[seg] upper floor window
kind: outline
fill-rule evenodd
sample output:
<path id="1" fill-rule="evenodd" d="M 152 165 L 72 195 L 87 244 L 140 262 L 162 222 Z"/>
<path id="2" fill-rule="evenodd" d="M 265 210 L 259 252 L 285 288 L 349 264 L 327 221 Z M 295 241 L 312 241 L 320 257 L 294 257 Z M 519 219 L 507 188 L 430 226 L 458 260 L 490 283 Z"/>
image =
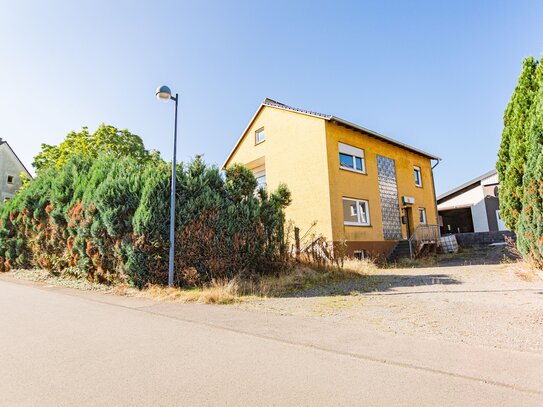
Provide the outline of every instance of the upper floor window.
<path id="1" fill-rule="evenodd" d="M 14 176 L 10 175 L 8 175 L 7 178 L 7 183 L 9 184 L 13 184 L 14 180 Z"/>
<path id="2" fill-rule="evenodd" d="M 363 226 L 369 226 L 370 224 L 369 206 L 368 201 L 347 198 L 343 198 L 344 225 Z"/>
<path id="3" fill-rule="evenodd" d="M 355 172 L 366 173 L 365 161 L 364 156 L 364 150 L 343 143 L 339 143 L 339 156 L 340 168 L 343 169 Z"/>
<path id="4" fill-rule="evenodd" d="M 419 208 L 419 220 L 420 224 L 426 225 L 425 224 L 427 223 L 426 214 L 425 208 Z"/>
<path id="5" fill-rule="evenodd" d="M 255 131 L 255 144 L 258 144 L 264 141 L 265 139 L 265 135 L 264 128 L 261 128 Z"/>
<path id="6" fill-rule="evenodd" d="M 422 180 L 421 171 L 420 167 L 416 166 L 414 166 L 414 175 L 415 185 L 419 187 L 422 187 Z"/>

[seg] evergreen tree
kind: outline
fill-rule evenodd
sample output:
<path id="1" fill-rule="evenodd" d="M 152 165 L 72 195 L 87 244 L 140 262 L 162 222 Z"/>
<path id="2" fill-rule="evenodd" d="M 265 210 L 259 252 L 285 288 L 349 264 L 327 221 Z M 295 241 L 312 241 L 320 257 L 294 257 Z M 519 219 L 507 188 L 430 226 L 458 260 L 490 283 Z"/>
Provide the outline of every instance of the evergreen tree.
<path id="1" fill-rule="evenodd" d="M 517 230 L 518 246 L 521 252 L 538 268 L 543 268 L 543 57 L 535 71 L 534 80 L 538 90 L 534 95 L 532 107 L 530 111 L 529 127 L 527 132 L 528 146 L 528 154 L 523 181 L 522 210 L 519 218 Z"/>
<path id="2" fill-rule="evenodd" d="M 497 169 L 500 182 L 500 189 L 499 193 L 501 216 L 508 228 L 515 231 L 522 206 L 523 187 L 522 182 L 529 148 L 528 133 L 534 96 L 537 89 L 537 82 L 534 77 L 538 62 L 532 57 L 528 57 L 523 62 L 523 68 L 514 92 L 504 114 L 504 127 L 500 149 L 498 155 Z"/>

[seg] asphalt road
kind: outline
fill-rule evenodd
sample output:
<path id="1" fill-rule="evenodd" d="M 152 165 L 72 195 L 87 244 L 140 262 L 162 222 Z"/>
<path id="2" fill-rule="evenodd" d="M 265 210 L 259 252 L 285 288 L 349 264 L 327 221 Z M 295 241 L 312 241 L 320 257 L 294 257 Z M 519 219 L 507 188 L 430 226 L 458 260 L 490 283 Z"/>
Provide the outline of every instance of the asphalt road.
<path id="1" fill-rule="evenodd" d="M 226 320 L 233 309 L 226 307 L 170 304 L 164 305 L 142 300 L 77 292 L 0 279 L 0 405 L 12 406 L 25 405 L 109 405 L 143 406 L 218 405 L 308 405 L 413 406 L 482 405 L 543 406 L 543 394 L 537 390 L 450 372 L 445 368 L 424 368 L 412 363 L 399 363 L 369 354 L 360 357 L 334 346 L 313 346 L 295 338 L 296 324 L 287 318 L 264 326 L 258 313 L 244 314 L 225 328 L 213 323 L 220 312 Z"/>

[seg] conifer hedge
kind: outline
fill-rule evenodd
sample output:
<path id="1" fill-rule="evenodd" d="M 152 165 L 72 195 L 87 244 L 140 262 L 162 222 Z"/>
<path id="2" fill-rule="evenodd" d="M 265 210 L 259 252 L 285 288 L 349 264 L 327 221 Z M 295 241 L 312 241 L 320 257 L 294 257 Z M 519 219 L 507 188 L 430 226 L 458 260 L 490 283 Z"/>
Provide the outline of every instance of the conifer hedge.
<path id="1" fill-rule="evenodd" d="M 122 281 L 141 287 L 148 283 L 163 284 L 167 283 L 170 176 L 170 166 L 160 160 L 144 161 L 129 157 L 120 159 L 107 154 L 96 157 L 74 156 L 60 167 L 45 168 L 12 199 L 0 207 L 0 272 L 14 268 L 40 268 L 55 272 L 70 270 L 93 280 L 109 282 Z M 214 279 L 228 279 L 235 276 L 248 277 L 275 272 L 285 264 L 284 209 L 290 202 L 290 193 L 283 184 L 273 194 L 257 188 L 255 179 L 250 170 L 242 166 L 233 166 L 222 173 L 215 167 L 207 166 L 199 157 L 186 166 L 177 167 L 175 284 L 179 286 L 204 284 Z"/>

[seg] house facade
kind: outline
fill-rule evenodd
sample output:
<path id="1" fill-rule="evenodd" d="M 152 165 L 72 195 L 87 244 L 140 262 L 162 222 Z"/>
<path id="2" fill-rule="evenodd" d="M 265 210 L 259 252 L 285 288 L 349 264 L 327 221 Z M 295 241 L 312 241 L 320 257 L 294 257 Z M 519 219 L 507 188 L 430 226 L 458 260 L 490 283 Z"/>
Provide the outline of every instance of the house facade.
<path id="1" fill-rule="evenodd" d="M 32 178 L 30 174 L 6 141 L 0 138 L 0 202 L 7 200 L 14 196 L 17 191 L 22 185 L 21 173 L 25 173 L 30 178 Z"/>
<path id="2" fill-rule="evenodd" d="M 451 233 L 489 232 L 504 231 L 508 230 L 500 217 L 498 193 L 499 187 L 498 175 L 496 170 L 492 170 L 441 195 L 437 198 L 440 223 L 442 234 Z"/>
<path id="3" fill-rule="evenodd" d="M 243 164 L 253 171 L 259 184 L 265 184 L 269 190 L 273 190 L 281 183 L 286 183 L 292 194 L 292 204 L 286 209 L 286 218 L 301 230 L 301 235 L 309 233 L 322 236 L 333 242 L 346 241 L 349 253 L 376 254 L 388 254 L 400 240 L 408 238 L 419 224 L 437 224 L 437 214 L 431 161 L 440 159 L 434 156 L 334 116 L 294 108 L 267 98 L 260 106 L 224 163 L 224 168 L 236 162 Z"/>

